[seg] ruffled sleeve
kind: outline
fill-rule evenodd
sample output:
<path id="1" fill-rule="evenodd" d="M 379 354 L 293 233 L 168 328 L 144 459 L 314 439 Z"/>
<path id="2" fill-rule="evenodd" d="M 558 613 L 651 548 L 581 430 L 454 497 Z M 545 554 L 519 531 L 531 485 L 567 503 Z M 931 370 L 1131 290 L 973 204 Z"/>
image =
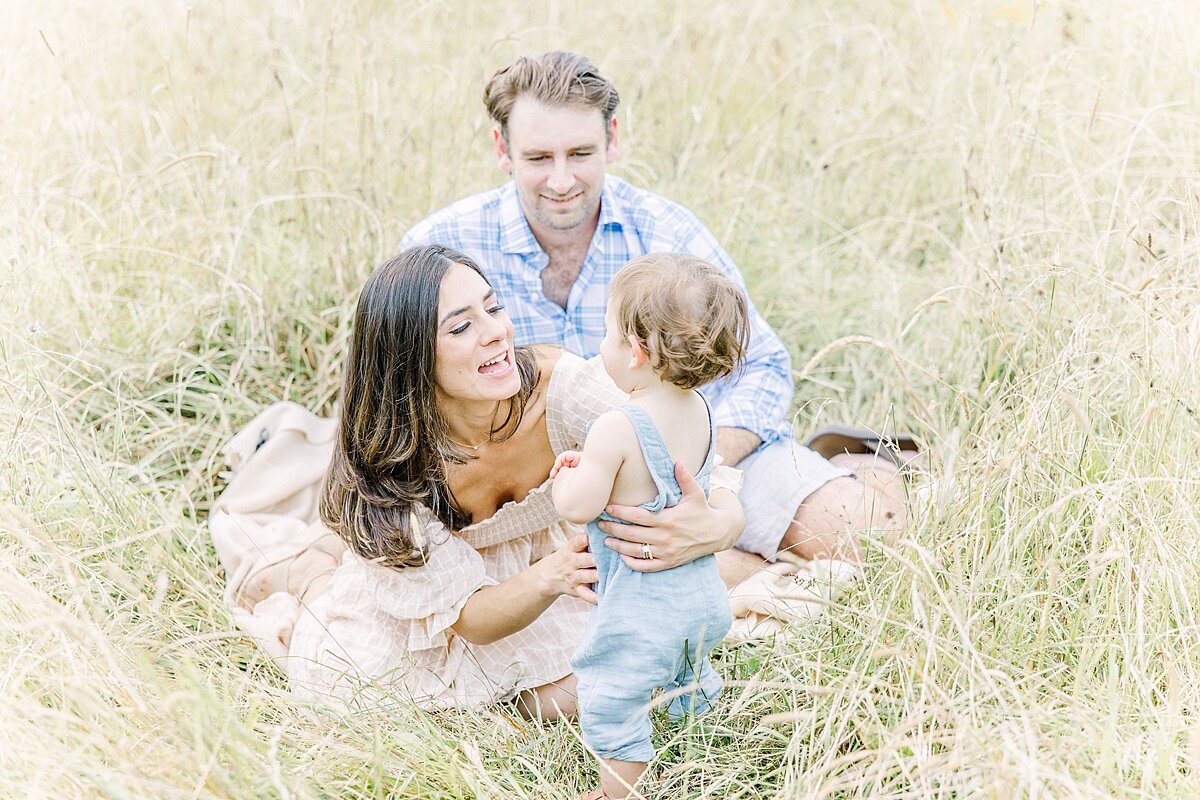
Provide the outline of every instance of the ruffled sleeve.
<path id="1" fill-rule="evenodd" d="M 590 423 L 607 411 L 627 401 L 629 397 L 619 389 L 605 371 L 599 356 L 586 360 L 569 353 L 563 353 L 556 365 L 550 380 L 547 401 L 547 429 L 552 448 L 556 454 L 569 450 L 582 449 Z"/>
<path id="2" fill-rule="evenodd" d="M 717 463 L 712 469 L 710 475 L 710 492 L 717 489 L 724 489 L 736 494 L 740 494 L 743 483 L 744 473 L 739 469 L 726 466 L 722 463 Z"/>
<path id="3" fill-rule="evenodd" d="M 430 543 L 427 563 L 421 566 L 398 568 L 385 567 L 348 553 L 326 592 L 335 596 L 339 608 L 359 608 L 373 616 L 388 619 L 390 627 L 402 633 L 395 642 L 409 652 L 442 648 L 448 645 L 448 630 L 456 622 L 461 610 L 471 595 L 481 587 L 498 583 L 487 575 L 482 557 L 469 545 L 447 531 L 441 522 L 429 515 L 421 514 L 424 532 Z"/>
<path id="4" fill-rule="evenodd" d="M 464 697 L 455 680 L 462 670 L 464 643 L 451 629 L 468 599 L 478 588 L 498 583 L 486 574 L 483 559 L 472 547 L 446 531 L 439 522 L 427 520 L 426 534 L 432 541 L 426 565 L 397 569 L 381 566 L 348 551 L 325 591 L 296 625 L 286 667 L 294 689 L 305 695 L 359 696 L 364 687 L 399 689 L 423 706 L 472 705 L 488 698 Z"/>
<path id="5" fill-rule="evenodd" d="M 495 580 L 486 575 L 483 559 L 473 548 L 455 536 L 450 536 L 442 543 L 433 545 L 425 566 L 397 569 L 385 567 L 360 559 L 345 577 L 368 595 L 361 599 L 407 629 L 405 645 L 410 652 L 447 646 L 448 630 L 455 622 L 470 596 L 481 587 L 496 584 Z M 348 586 L 347 591 L 357 591 Z"/>

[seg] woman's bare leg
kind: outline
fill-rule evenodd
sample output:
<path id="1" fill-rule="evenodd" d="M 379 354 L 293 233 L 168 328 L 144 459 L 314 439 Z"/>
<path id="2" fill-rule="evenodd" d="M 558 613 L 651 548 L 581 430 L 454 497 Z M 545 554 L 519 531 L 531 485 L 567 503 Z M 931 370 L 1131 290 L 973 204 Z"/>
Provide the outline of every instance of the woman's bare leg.
<path id="1" fill-rule="evenodd" d="M 259 601 L 279 591 L 293 594 L 302 603 L 310 603 L 323 593 L 332 574 L 341 561 L 346 545 L 336 534 L 329 533 L 314 542 L 294 557 L 267 566 L 252 576 L 243 586 L 239 596 L 239 603 L 251 611 Z"/>
<path id="2" fill-rule="evenodd" d="M 515 702 L 518 712 L 526 719 L 540 719 L 544 721 L 574 720 L 577 714 L 576 691 L 577 680 L 574 674 L 570 674 L 555 682 L 521 692 Z"/>

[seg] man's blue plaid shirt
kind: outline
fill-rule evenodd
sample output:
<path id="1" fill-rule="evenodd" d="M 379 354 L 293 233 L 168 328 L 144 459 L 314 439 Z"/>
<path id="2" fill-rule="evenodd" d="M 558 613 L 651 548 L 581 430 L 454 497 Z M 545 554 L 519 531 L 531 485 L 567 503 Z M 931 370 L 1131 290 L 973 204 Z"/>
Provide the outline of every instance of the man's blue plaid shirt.
<path id="1" fill-rule="evenodd" d="M 509 182 L 499 188 L 463 199 L 418 223 L 401 241 L 401 249 L 417 244 L 440 244 L 455 248 L 473 258 L 483 268 L 514 323 L 516 344 L 552 343 L 587 358 L 597 354 L 604 335 L 604 319 L 610 283 L 618 269 L 634 257 L 653 252 L 680 252 L 698 256 L 721 268 L 745 291 L 744 281 L 729 255 L 694 215 L 682 206 L 609 175 L 605 177 L 596 232 L 564 310 L 543 294 L 540 273 L 550 260 L 537 242 L 520 207 L 514 183 Z M 768 443 L 792 435 L 787 416 L 793 392 L 788 352 L 751 302 L 751 341 L 745 365 L 737 375 L 702 388 L 713 408 L 716 426 L 746 428 Z"/>

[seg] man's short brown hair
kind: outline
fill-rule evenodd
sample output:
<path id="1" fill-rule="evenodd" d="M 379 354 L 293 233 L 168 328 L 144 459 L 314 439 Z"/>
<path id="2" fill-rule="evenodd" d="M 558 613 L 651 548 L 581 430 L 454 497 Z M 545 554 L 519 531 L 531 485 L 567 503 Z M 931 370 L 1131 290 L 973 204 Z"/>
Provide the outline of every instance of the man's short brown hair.
<path id="1" fill-rule="evenodd" d="M 731 374 L 745 357 L 749 341 L 748 301 L 743 291 L 721 270 L 703 259 L 686 254 L 650 254 L 633 259 L 618 271 L 611 285 L 610 302 L 617 302 L 616 321 L 622 338 L 632 335 L 647 353 L 651 367 L 662 380 L 684 389 L 692 389 Z"/>
<path id="2" fill-rule="evenodd" d="M 490 116 L 500 127 L 506 138 L 509 116 L 517 99 L 525 93 L 548 106 L 575 105 L 600 110 L 606 129 L 619 103 L 619 95 L 612 83 L 600 75 L 595 66 L 584 56 L 566 51 L 553 51 L 521 56 L 510 65 L 496 72 L 486 85 L 484 92 L 484 103 Z"/>

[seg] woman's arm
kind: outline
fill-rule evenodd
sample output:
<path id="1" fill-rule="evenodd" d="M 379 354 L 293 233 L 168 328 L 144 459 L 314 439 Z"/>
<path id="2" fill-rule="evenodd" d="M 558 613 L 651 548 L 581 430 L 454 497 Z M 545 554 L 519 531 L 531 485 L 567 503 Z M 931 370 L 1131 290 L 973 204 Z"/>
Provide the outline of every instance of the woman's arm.
<path id="1" fill-rule="evenodd" d="M 561 595 L 574 595 L 594 604 L 597 598 L 589 586 L 598 580 L 593 556 L 587 550 L 588 540 L 586 535 L 576 535 L 561 548 L 510 579 L 499 584 L 482 587 L 472 594 L 461 611 L 458 619 L 451 627 L 459 636 L 476 645 L 489 644 L 517 632 L 528 626 Z"/>
<path id="2" fill-rule="evenodd" d="M 616 538 L 607 539 L 605 544 L 622 555 L 625 562 L 630 568 L 640 571 L 657 571 L 673 568 L 701 557 L 731 548 L 741 535 L 745 522 L 743 510 L 735 492 L 717 488 L 706 501 L 702 488 L 680 461 L 675 464 L 675 476 L 684 495 L 679 503 L 658 513 L 652 513 L 639 507 L 611 506 L 606 509 L 609 514 L 631 523 L 623 524 L 600 520 L 600 528 Z M 642 543 L 649 544 L 654 555 L 652 559 L 641 559 Z"/>

